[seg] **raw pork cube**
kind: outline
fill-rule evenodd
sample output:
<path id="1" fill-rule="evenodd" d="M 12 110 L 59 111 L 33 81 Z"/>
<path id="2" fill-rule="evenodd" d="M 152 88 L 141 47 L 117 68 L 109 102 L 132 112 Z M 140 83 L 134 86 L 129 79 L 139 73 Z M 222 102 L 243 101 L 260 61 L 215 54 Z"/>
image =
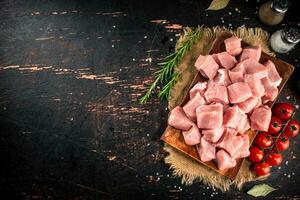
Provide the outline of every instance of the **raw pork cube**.
<path id="1" fill-rule="evenodd" d="M 212 129 L 202 130 L 202 132 L 204 139 L 205 139 L 210 142 L 214 143 L 218 141 L 222 136 L 224 131 L 224 127 L 222 125 L 221 127 L 214 129 Z"/>
<path id="2" fill-rule="evenodd" d="M 218 143 L 216 143 L 216 147 L 222 148 L 226 150 L 231 156 L 235 155 L 239 150 L 242 145 L 243 145 L 243 141 L 241 137 L 235 135 L 227 131 L 225 131 L 223 135 L 224 135 Z"/>
<path id="3" fill-rule="evenodd" d="M 252 111 L 256 106 L 259 102 L 259 99 L 261 98 L 255 97 L 251 97 L 246 100 L 242 102 L 237 104 L 237 105 L 242 112 L 244 113 L 248 113 Z"/>
<path id="4" fill-rule="evenodd" d="M 255 107 L 256 108 L 260 107 L 262 105 L 262 101 L 260 97 L 257 104 Z"/>
<path id="5" fill-rule="evenodd" d="M 217 54 L 219 62 L 220 62 L 221 66 L 227 69 L 232 69 L 230 68 L 234 67 L 237 62 L 237 60 L 235 59 L 236 58 L 230 55 L 226 52 L 221 52 L 223 53 L 219 53 Z"/>
<path id="6" fill-rule="evenodd" d="M 245 77 L 245 81 L 249 86 L 254 97 L 259 97 L 259 98 L 263 96 L 265 91 L 265 90 L 260 79 L 255 78 L 253 75 L 246 74 Z"/>
<path id="7" fill-rule="evenodd" d="M 231 106 L 228 104 L 223 104 L 223 112 L 228 108 Z"/>
<path id="8" fill-rule="evenodd" d="M 203 96 L 205 91 L 207 87 L 207 82 L 199 82 L 193 86 L 189 92 L 190 98 L 191 100 L 197 93 L 198 92 Z"/>
<path id="9" fill-rule="evenodd" d="M 244 60 L 243 63 L 246 73 L 249 74 L 253 75 L 254 78 L 261 79 L 268 76 L 268 69 L 263 65 L 252 59 L 246 59 L 248 60 Z"/>
<path id="10" fill-rule="evenodd" d="M 215 146 L 211 143 L 207 141 L 202 137 L 201 140 L 200 144 L 196 146 L 199 156 L 201 160 L 201 161 L 206 162 L 211 161 L 211 160 L 216 158 L 216 150 Z"/>
<path id="11" fill-rule="evenodd" d="M 268 102 L 269 101 L 274 101 L 278 94 L 278 88 L 272 85 L 272 84 L 268 77 L 266 77 L 261 80 L 263 86 L 265 90 L 263 97 L 262 96 L 262 101 L 264 104 Z"/>
<path id="12" fill-rule="evenodd" d="M 237 126 L 236 131 L 240 133 L 240 134 L 244 134 L 249 128 L 250 130 L 250 123 L 247 115 L 245 114 L 243 114 L 243 115 L 240 120 L 240 121 Z"/>
<path id="13" fill-rule="evenodd" d="M 217 74 L 212 81 L 216 84 L 219 85 L 227 86 L 231 84 L 231 81 L 229 77 L 228 71 L 229 70 L 225 69 L 221 68 L 223 69 L 219 69 L 217 73 Z"/>
<path id="14" fill-rule="evenodd" d="M 237 166 L 236 165 L 236 160 L 232 157 L 225 151 L 222 149 L 220 150 L 216 153 L 216 160 L 218 167 L 219 170 L 223 170 Z"/>
<path id="15" fill-rule="evenodd" d="M 196 110 L 197 122 L 198 128 L 205 129 L 214 129 L 220 127 L 222 127 L 221 126 L 223 122 L 223 105 L 219 103 L 215 103 L 217 104 L 205 105 L 203 105 L 199 106 Z"/>
<path id="16" fill-rule="evenodd" d="M 193 127 L 189 129 L 191 130 L 185 131 L 182 132 L 184 139 L 185 143 L 189 145 L 195 145 L 200 143 L 201 135 L 198 128 L 194 123 L 192 126 Z"/>
<path id="17" fill-rule="evenodd" d="M 266 66 L 268 70 L 268 78 L 269 78 L 271 83 L 274 87 L 278 87 L 280 84 L 282 80 L 282 79 L 279 74 L 277 70 L 275 65 L 274 64 L 271 60 L 269 60 L 264 63 L 265 67 Z"/>
<path id="18" fill-rule="evenodd" d="M 249 156 L 250 155 L 249 148 L 249 138 L 247 134 L 243 135 L 238 137 L 242 137 L 243 141 L 243 144 L 240 149 L 233 157 L 236 158 L 244 158 Z"/>
<path id="19" fill-rule="evenodd" d="M 234 107 L 230 107 L 225 110 L 223 118 L 223 123 L 225 127 L 229 127 L 235 129 L 236 129 L 238 125 L 240 122 L 240 120 L 243 115 L 237 106 L 232 106 Z"/>
<path id="20" fill-rule="evenodd" d="M 196 120 L 196 108 L 200 106 L 201 105 L 207 104 L 206 103 L 205 99 L 201 96 L 199 92 L 198 92 L 195 97 L 189 100 L 186 105 L 183 106 L 183 109 L 188 118 L 194 121 Z"/>
<path id="21" fill-rule="evenodd" d="M 210 82 L 212 83 L 209 83 L 208 87 L 205 93 L 204 92 L 204 96 L 206 100 L 206 101 L 210 103 L 215 102 L 221 103 L 228 104 L 228 100 L 227 89 L 225 86 L 214 84 L 216 83 Z"/>
<path id="22" fill-rule="evenodd" d="M 220 61 L 218 57 L 218 55 L 219 54 L 216 53 L 212 54 L 212 56 L 216 63 L 220 66 L 221 65 Z"/>
<path id="23" fill-rule="evenodd" d="M 267 106 L 263 106 L 256 108 L 251 115 L 250 119 L 251 127 L 252 130 L 264 131 L 268 131 L 269 126 L 271 119 L 271 109 Z"/>
<path id="24" fill-rule="evenodd" d="M 236 129 L 235 129 L 229 127 L 225 128 L 224 129 L 223 137 L 225 132 L 229 133 L 233 135 L 237 135 L 237 133 Z M 221 139 L 220 140 L 221 142 Z"/>
<path id="25" fill-rule="evenodd" d="M 233 69 L 228 72 L 230 79 L 233 82 L 231 83 L 239 82 L 243 82 L 244 78 L 245 70 L 242 62 L 240 63 L 238 63 Z"/>
<path id="26" fill-rule="evenodd" d="M 210 80 L 213 79 L 216 74 L 218 69 L 219 69 L 219 66 L 212 57 L 213 56 L 209 55 L 204 56 L 200 55 L 196 61 L 195 66 L 198 71 L 205 77 L 209 78 Z"/>
<path id="27" fill-rule="evenodd" d="M 188 118 L 185 114 L 183 110 L 180 106 L 177 106 L 171 111 L 168 119 L 168 123 L 171 127 L 172 126 L 177 129 L 186 131 L 190 129 L 193 123 L 192 121 L 188 119 Z"/>
<path id="28" fill-rule="evenodd" d="M 238 103 L 242 102 L 246 100 L 252 96 L 252 93 L 250 88 L 247 83 L 241 82 L 236 82 L 238 83 L 234 83 L 227 87 L 228 91 L 228 96 L 230 103 Z"/>
<path id="29" fill-rule="evenodd" d="M 233 36 L 224 40 L 226 50 L 230 55 L 235 56 L 239 55 L 242 51 L 241 44 L 241 39 L 235 36 Z"/>
<path id="30" fill-rule="evenodd" d="M 244 48 L 241 54 L 239 61 L 242 61 L 250 58 L 251 59 L 252 59 L 258 62 L 260 60 L 261 54 L 261 47 L 259 46 L 250 46 L 252 47 L 248 47 Z"/>

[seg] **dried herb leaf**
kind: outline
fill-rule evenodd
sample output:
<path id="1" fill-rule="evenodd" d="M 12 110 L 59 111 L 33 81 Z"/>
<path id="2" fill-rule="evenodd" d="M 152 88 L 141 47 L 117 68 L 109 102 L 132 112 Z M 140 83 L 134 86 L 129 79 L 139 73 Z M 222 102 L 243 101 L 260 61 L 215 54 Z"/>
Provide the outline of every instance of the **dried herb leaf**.
<path id="1" fill-rule="evenodd" d="M 255 197 L 264 196 L 265 196 L 272 192 L 276 190 L 276 189 L 266 184 L 258 184 L 260 185 L 256 185 L 251 188 L 247 193 L 247 194 Z"/>
<path id="2" fill-rule="evenodd" d="M 213 0 L 210 5 L 206 10 L 218 10 L 223 9 L 228 5 L 229 1 L 230 0 Z"/>

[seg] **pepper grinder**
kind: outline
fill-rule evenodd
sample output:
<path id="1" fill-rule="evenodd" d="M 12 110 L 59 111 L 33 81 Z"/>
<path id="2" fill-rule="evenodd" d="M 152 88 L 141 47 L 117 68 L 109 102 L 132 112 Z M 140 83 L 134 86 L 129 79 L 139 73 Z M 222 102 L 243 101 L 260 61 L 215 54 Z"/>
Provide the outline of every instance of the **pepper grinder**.
<path id="1" fill-rule="evenodd" d="M 298 29 L 291 27 L 286 27 L 283 29 L 277 30 L 277 31 L 273 33 L 270 39 L 270 44 L 272 48 L 275 52 L 282 53 L 286 53 L 294 48 L 296 44 L 300 41 L 300 34 Z"/>
<path id="2" fill-rule="evenodd" d="M 283 19 L 287 11 L 289 6 L 290 6 L 290 2 L 287 0 L 272 0 L 265 3 L 260 7 L 259 12 L 259 17 L 262 22 L 268 25 L 276 25 L 280 23 Z"/>

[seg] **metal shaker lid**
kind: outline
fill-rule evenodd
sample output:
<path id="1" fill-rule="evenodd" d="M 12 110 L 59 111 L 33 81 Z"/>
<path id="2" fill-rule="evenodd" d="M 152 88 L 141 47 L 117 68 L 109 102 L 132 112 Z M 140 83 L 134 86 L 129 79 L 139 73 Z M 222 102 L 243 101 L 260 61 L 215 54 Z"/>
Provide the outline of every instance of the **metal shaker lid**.
<path id="1" fill-rule="evenodd" d="M 293 44 L 297 44 L 300 40 L 300 34 L 299 29 L 298 29 L 291 27 L 287 27 L 283 29 L 282 33 L 282 37 L 289 43 Z"/>
<path id="2" fill-rule="evenodd" d="M 273 0 L 271 4 L 271 8 L 276 12 L 280 14 L 282 14 L 286 13 L 290 5 L 290 1 L 288 0 Z"/>

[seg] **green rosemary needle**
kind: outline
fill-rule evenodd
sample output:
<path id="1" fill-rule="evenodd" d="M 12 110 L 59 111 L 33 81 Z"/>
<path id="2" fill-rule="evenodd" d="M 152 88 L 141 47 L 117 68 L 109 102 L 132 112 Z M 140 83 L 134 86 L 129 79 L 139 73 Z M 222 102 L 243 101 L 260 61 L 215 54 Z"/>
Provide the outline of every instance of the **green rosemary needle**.
<path id="1" fill-rule="evenodd" d="M 174 73 L 171 80 L 165 85 L 163 86 L 162 90 L 158 93 L 158 97 L 165 99 L 168 99 L 169 95 L 170 97 L 170 92 L 172 88 L 175 84 L 180 76 L 180 74 L 178 73 Z"/>
<path id="2" fill-rule="evenodd" d="M 161 67 L 158 71 L 155 72 L 155 81 L 148 87 L 148 91 L 140 98 L 140 103 L 145 103 L 150 99 L 152 94 L 158 83 L 159 82 L 163 85 L 162 89 L 158 93 L 158 97 L 162 99 L 168 99 L 169 97 L 171 88 L 174 86 L 180 76 L 179 72 L 174 73 L 174 67 L 179 64 L 186 53 L 192 46 L 200 37 L 202 32 L 202 27 L 199 27 L 194 30 L 189 31 L 185 37 L 184 42 L 183 40 L 181 44 L 174 53 L 171 54 L 166 57 L 164 62 L 160 63 Z"/>
<path id="3" fill-rule="evenodd" d="M 139 99 L 140 103 L 144 104 L 145 103 L 150 99 L 152 93 L 155 88 L 155 85 L 156 87 L 158 81 L 159 81 L 158 77 L 148 88 L 147 92 Z"/>

